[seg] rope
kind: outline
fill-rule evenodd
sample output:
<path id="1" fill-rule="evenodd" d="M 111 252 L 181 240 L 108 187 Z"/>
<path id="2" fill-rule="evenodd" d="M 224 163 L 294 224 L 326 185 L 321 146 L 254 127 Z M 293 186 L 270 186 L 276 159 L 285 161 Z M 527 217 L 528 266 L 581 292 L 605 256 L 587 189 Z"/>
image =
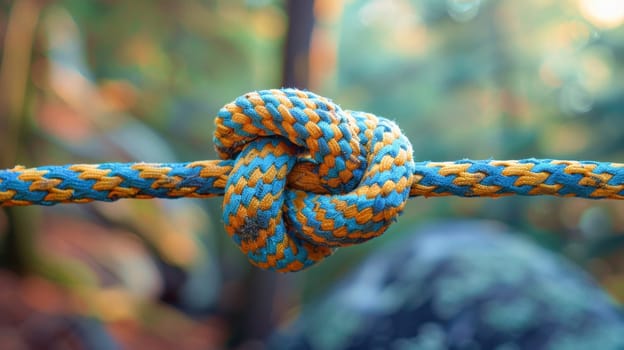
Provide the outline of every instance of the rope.
<path id="1" fill-rule="evenodd" d="M 129 163 L 80 164 L 31 168 L 20 166 L 0 171 L 0 206 L 43 205 L 97 201 L 113 201 L 123 198 L 201 198 L 224 196 L 224 221 L 226 230 L 252 263 L 262 268 L 283 271 L 297 271 L 314 264 L 332 253 L 335 248 L 363 242 L 383 233 L 402 211 L 409 197 L 426 196 L 496 197 L 510 195 L 550 195 L 596 199 L 624 199 L 624 164 L 587 161 L 568 161 L 544 159 L 506 160 L 462 160 L 451 162 L 413 162 L 411 145 L 392 121 L 367 113 L 344 110 L 329 100 L 313 93 L 294 89 L 281 89 L 248 93 L 222 108 L 217 116 L 214 140 L 220 160 L 157 164 Z"/>

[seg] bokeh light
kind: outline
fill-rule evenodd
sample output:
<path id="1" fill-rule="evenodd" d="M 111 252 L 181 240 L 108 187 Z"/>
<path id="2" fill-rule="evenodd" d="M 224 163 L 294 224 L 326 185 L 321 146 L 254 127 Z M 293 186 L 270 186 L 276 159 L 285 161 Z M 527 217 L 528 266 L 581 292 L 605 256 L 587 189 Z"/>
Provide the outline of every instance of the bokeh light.
<path id="1" fill-rule="evenodd" d="M 578 4 L 582 15 L 595 25 L 602 28 L 608 28 L 608 29 L 617 27 L 624 23 L 624 2 L 620 0 L 579 0 Z"/>
<path id="2" fill-rule="evenodd" d="M 481 0 L 447 0 L 446 3 L 448 14 L 455 20 L 459 22 L 466 22 L 471 20 L 477 16 L 481 5 Z"/>

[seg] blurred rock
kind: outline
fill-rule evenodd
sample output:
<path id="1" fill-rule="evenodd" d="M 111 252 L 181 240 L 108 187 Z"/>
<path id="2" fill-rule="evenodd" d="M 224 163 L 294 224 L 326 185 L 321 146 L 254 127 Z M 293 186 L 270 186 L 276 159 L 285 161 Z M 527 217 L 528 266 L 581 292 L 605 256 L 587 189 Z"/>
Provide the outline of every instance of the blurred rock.
<path id="1" fill-rule="evenodd" d="M 366 348 L 403 349 L 624 349 L 624 319 L 618 306 L 582 271 L 568 262 L 512 234 L 509 229 L 496 223 L 479 221 L 463 221 L 437 224 L 417 230 L 414 234 L 376 253 L 318 303 L 303 309 L 300 317 L 273 338 L 271 348 L 300 349 L 362 349 Z"/>

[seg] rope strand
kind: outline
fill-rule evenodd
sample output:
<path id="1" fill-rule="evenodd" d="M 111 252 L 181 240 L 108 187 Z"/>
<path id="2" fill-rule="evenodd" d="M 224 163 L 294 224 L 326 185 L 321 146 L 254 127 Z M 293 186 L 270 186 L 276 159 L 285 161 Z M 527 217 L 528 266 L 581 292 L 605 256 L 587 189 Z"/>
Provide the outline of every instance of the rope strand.
<path id="1" fill-rule="evenodd" d="M 413 162 L 411 144 L 392 121 L 367 113 L 344 110 L 328 99 L 309 92 L 292 89 L 253 91 L 222 107 L 217 117 L 214 141 L 221 160 L 155 164 L 145 163 L 125 163 L 81 164 L 0 170 L 0 206 L 43 205 L 97 201 L 113 201 L 123 198 L 202 198 L 223 196 L 223 219 L 226 231 L 252 263 L 262 268 L 280 271 L 297 271 L 312 265 L 329 255 L 337 248 L 362 242 L 382 234 L 401 213 L 409 197 L 426 196 L 497 197 L 511 195 L 550 195 L 596 199 L 624 199 L 624 164 L 586 161 L 568 161 L 544 159 L 506 160 L 462 160 L 451 162 Z"/>
<path id="2" fill-rule="evenodd" d="M 231 160 L 209 160 L 181 163 L 121 163 L 81 164 L 27 168 L 19 166 L 12 169 L 0 170 L 0 206 L 52 205 L 62 203 L 84 203 L 94 201 L 112 202 L 124 198 L 148 199 L 153 198 L 206 198 L 223 196 L 228 178 L 235 162 Z M 541 159 L 507 160 L 466 160 L 450 162 L 419 162 L 415 164 L 414 180 L 409 193 L 411 198 L 423 196 L 428 197 L 456 196 L 463 197 L 497 197 L 513 195 L 533 196 L 546 195 L 595 199 L 624 199 L 624 164 L 587 161 L 572 161 Z M 287 187 L 298 190 L 322 194 L 328 193 L 321 183 L 310 162 L 303 162 L 295 164 L 287 179 Z"/>

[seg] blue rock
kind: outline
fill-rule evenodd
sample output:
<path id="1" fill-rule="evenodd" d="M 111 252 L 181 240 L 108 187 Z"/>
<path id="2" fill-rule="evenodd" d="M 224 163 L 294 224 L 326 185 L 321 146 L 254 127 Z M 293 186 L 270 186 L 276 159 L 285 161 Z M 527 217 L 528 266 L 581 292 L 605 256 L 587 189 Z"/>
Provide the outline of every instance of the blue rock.
<path id="1" fill-rule="evenodd" d="M 317 303 L 304 308 L 299 318 L 290 326 L 272 338 L 270 348 L 289 349 L 489 349 L 507 350 L 524 349 L 624 349 L 624 317 L 618 305 L 583 271 L 564 259 L 526 241 L 501 224 L 482 221 L 463 221 L 428 226 L 372 255 L 354 272 Z"/>

